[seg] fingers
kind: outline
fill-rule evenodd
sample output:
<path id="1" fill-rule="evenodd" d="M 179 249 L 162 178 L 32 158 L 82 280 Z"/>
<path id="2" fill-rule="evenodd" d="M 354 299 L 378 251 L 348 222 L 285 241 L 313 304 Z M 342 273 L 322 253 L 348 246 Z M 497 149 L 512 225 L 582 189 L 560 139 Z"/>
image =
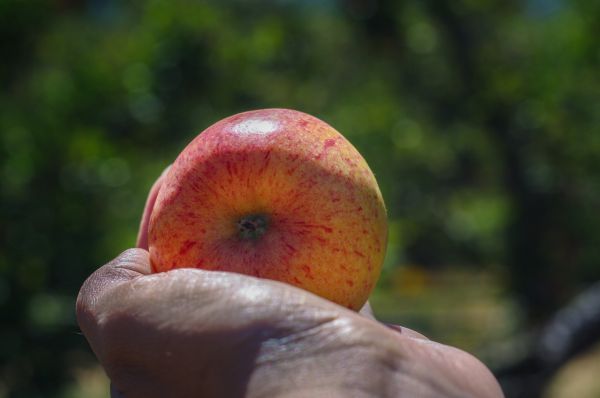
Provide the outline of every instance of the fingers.
<path id="1" fill-rule="evenodd" d="M 399 325 L 391 324 L 385 324 L 387 327 L 391 329 L 400 333 L 406 337 L 414 338 L 424 340 L 429 340 L 427 337 L 413 330 Z"/>
<path id="2" fill-rule="evenodd" d="M 497 381 L 491 372 L 481 361 L 470 354 L 457 348 L 438 343 L 433 341 L 420 339 L 408 339 L 405 341 L 410 342 L 410 351 L 415 357 L 415 361 L 425 366 L 431 374 L 443 375 L 446 383 L 450 386 L 454 386 L 458 391 L 469 392 L 468 394 L 462 394 L 459 396 L 468 396 L 486 398 L 504 398 L 503 393 Z"/>
<path id="3" fill-rule="evenodd" d="M 368 300 L 364 305 L 359 312 L 361 315 L 369 319 L 376 320 L 371 306 Z"/>
<path id="4" fill-rule="evenodd" d="M 159 192 L 162 185 L 163 180 L 171 166 L 168 166 L 162 173 L 158 178 L 151 188 L 148 196 L 142 216 L 139 230 L 137 240 L 136 247 L 148 250 L 148 229 L 150 217 Z"/>
<path id="5" fill-rule="evenodd" d="M 428 340 L 427 337 L 411 329 L 398 325 L 386 323 L 382 323 L 387 327 L 407 337 Z M 365 317 L 374 321 L 377 321 L 369 301 L 368 300 L 359 312 L 359 314 Z"/>
<path id="6" fill-rule="evenodd" d="M 84 283 L 78 295 L 76 306 L 77 320 L 84 334 L 93 333 L 96 325 L 99 312 L 99 308 L 115 287 L 133 280 L 141 276 L 151 274 L 151 269 L 148 252 L 141 249 L 129 249 L 107 264 L 95 271 Z"/>
<path id="7" fill-rule="evenodd" d="M 116 314 L 126 313 L 135 315 L 157 325 L 175 324 L 184 327 L 196 328 L 200 325 L 209 326 L 221 325 L 221 329 L 259 318 L 266 320 L 274 313 L 289 312 L 289 317 L 298 321 L 300 314 L 306 312 L 309 319 L 311 310 L 320 309 L 324 312 L 333 313 L 346 310 L 300 289 L 277 282 L 227 272 L 207 271 L 189 268 L 178 269 L 158 274 L 152 274 L 148 251 L 141 249 L 129 249 L 91 275 L 82 286 L 77 301 L 77 318 L 81 329 L 89 340 L 94 340 L 95 334 Z M 232 309 L 242 309 L 238 315 L 232 319 L 231 314 Z M 206 319 L 210 319 L 213 324 L 207 324 Z M 271 298 L 280 297 L 283 302 Z"/>

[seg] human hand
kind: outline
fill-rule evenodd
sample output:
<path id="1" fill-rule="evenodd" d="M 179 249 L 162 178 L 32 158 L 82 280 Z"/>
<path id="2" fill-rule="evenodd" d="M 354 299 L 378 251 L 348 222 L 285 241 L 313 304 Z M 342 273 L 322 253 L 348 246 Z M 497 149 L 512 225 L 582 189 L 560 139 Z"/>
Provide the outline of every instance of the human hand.
<path id="1" fill-rule="evenodd" d="M 128 250 L 90 276 L 81 289 L 77 302 L 77 317 L 82 330 L 114 386 L 113 396 L 136 397 L 472 397 L 493 398 L 503 396 L 495 379 L 483 364 L 466 352 L 430 341 L 417 333 L 401 327 L 390 328 L 369 317 L 368 309 L 356 313 L 300 289 L 281 283 L 237 274 L 193 269 L 179 269 L 152 275 L 147 248 L 147 224 L 161 181 L 160 177 L 150 192 L 142 220 L 137 249 Z"/>

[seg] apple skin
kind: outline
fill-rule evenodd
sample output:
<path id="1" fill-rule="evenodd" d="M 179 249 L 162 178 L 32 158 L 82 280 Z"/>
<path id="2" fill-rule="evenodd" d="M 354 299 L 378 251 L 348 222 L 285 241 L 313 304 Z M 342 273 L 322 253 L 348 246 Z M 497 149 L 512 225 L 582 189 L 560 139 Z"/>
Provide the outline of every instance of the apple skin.
<path id="1" fill-rule="evenodd" d="M 150 218 L 149 229 L 149 248 L 151 264 L 155 273 L 185 267 L 235 272 L 280 281 L 299 287 L 351 309 L 358 310 L 364 305 L 379 276 L 387 244 L 387 217 L 383 199 L 374 176 L 363 157 L 339 132 L 321 120 L 301 112 L 285 109 L 265 109 L 241 113 L 217 122 L 198 135 L 180 154 L 165 177 Z"/>

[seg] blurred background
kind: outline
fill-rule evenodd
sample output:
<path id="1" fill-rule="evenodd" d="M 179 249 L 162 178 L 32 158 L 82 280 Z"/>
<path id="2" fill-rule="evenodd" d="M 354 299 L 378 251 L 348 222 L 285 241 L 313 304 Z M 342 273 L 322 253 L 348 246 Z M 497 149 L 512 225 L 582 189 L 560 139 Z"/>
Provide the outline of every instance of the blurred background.
<path id="1" fill-rule="evenodd" d="M 390 240 L 385 267 L 371 302 L 379 318 L 416 329 L 432 338 L 473 352 L 498 374 L 508 397 L 600 397 L 600 286 L 600 275 L 600 2 L 584 0 L 295 0 L 231 1 L 0 0 L 0 397 L 106 397 L 107 381 L 74 320 L 74 301 L 80 285 L 92 271 L 135 243 L 139 219 L 149 186 L 195 135 L 220 118 L 249 109 L 272 107 L 296 108 L 324 119 L 345 134 L 367 159 L 378 179 L 389 210 Z"/>

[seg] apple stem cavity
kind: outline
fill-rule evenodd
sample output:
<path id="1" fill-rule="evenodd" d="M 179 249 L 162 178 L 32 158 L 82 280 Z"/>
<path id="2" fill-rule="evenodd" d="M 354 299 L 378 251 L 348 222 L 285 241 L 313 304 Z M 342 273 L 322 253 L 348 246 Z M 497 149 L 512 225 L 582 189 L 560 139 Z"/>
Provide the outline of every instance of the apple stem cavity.
<path id="1" fill-rule="evenodd" d="M 269 219 L 267 215 L 263 214 L 250 214 L 239 219 L 237 223 L 238 235 L 242 240 L 251 240 L 253 241 L 257 240 L 265 234 L 268 228 L 269 224 Z"/>

